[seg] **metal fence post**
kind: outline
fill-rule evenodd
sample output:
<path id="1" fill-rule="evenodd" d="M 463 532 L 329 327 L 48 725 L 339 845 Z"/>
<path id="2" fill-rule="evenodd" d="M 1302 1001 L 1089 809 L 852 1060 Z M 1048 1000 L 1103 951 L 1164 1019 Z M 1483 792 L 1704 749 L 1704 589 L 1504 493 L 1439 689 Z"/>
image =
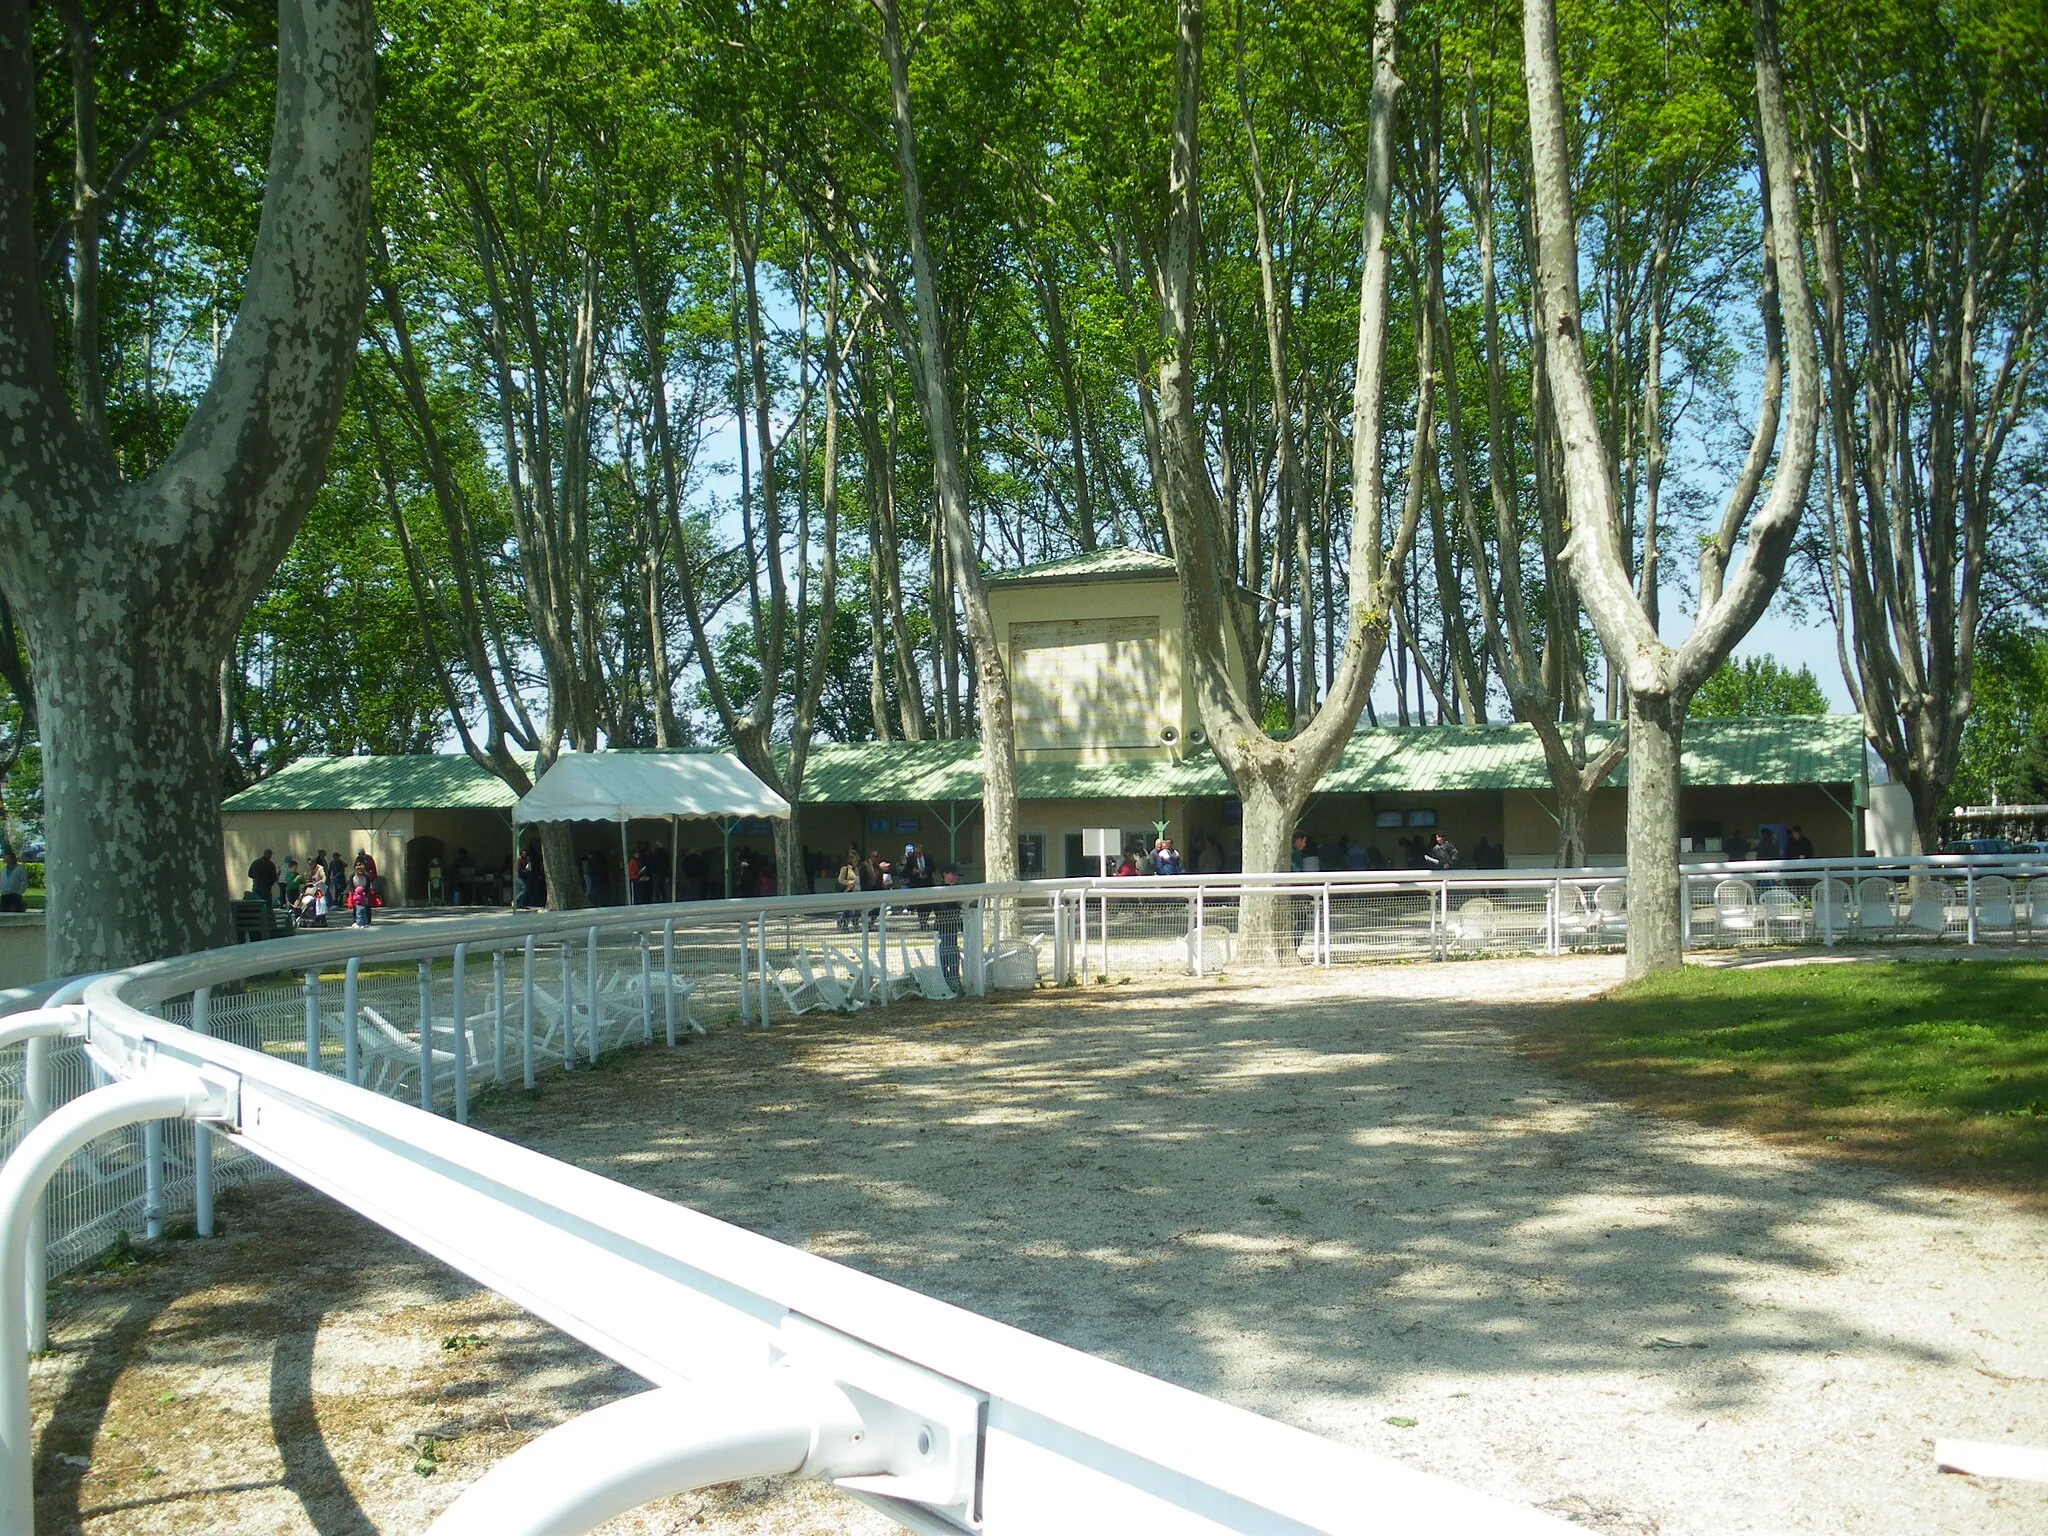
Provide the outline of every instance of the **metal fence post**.
<path id="1" fill-rule="evenodd" d="M 675 919 L 671 917 L 664 921 L 663 954 L 664 987 L 666 1002 L 666 1044 L 672 1048 L 676 1043 L 676 1020 L 674 962 Z"/>
<path id="2" fill-rule="evenodd" d="M 24 1286 L 29 1323 L 27 1345 L 29 1352 L 38 1353 L 47 1347 L 47 1220 L 48 1202 L 47 1191 L 33 1202 L 27 1233 Z M 40 1035 L 27 1041 L 25 1051 L 21 1136 L 25 1138 L 50 1113 L 49 1060 L 54 1041 Z M 12 1347 L 8 1342 L 0 1339 L 0 1348 Z"/>
<path id="3" fill-rule="evenodd" d="M 308 970 L 304 975 L 303 984 L 305 1035 L 305 1055 L 304 1064 L 308 1070 L 318 1072 L 320 1063 L 320 1046 L 319 979 L 317 971 Z"/>
<path id="4" fill-rule="evenodd" d="M 770 985 L 770 970 L 768 958 L 768 915 L 764 906 L 759 919 L 758 954 L 758 987 L 760 1022 L 763 1029 L 770 1028 L 772 1023 L 769 995 Z"/>
<path id="5" fill-rule="evenodd" d="M 343 1072 L 345 1081 L 354 1086 L 361 1086 L 359 1035 L 360 989 L 361 956 L 350 956 L 345 967 L 342 1029 L 343 1033 Z"/>
<path id="6" fill-rule="evenodd" d="M 1332 963 L 1332 910 L 1331 887 L 1326 881 L 1322 887 L 1320 909 L 1321 945 L 1321 967 L 1328 970 Z"/>
<path id="7" fill-rule="evenodd" d="M 586 990 L 588 1021 L 588 1060 L 594 1067 L 599 1060 L 598 973 L 598 927 L 594 924 L 588 929 L 586 961 Z"/>
<path id="8" fill-rule="evenodd" d="M 535 1008 L 535 961 L 536 935 L 527 933 L 523 947 L 522 1010 L 522 1066 L 523 1086 L 530 1091 L 536 1086 L 535 1074 L 533 1028 Z"/>
<path id="9" fill-rule="evenodd" d="M 150 1120 L 143 1123 L 145 1187 L 143 1209 L 145 1238 L 152 1241 L 159 1240 L 164 1236 L 165 1220 L 163 1121 Z"/>
<path id="10" fill-rule="evenodd" d="M 469 1040 L 466 1005 L 466 972 L 467 944 L 457 943 L 453 959 L 451 1052 L 453 1057 L 454 1111 L 457 1123 L 468 1124 L 468 1079 Z"/>
<path id="11" fill-rule="evenodd" d="M 575 1000 L 572 955 L 572 947 L 566 939 L 562 943 L 562 1046 L 564 1071 L 573 1071 L 575 1066 L 575 1033 L 573 1019 Z"/>
<path id="12" fill-rule="evenodd" d="M 643 1025 L 643 1044 L 652 1044 L 652 1014 L 650 949 L 647 933 L 643 930 L 638 933 Z"/>
<path id="13" fill-rule="evenodd" d="M 1085 985 L 1090 974 L 1089 896 L 1084 886 L 1077 899 L 1079 960 L 1076 973 L 1078 985 Z"/>
<path id="14" fill-rule="evenodd" d="M 1680 939 L 1682 952 L 1690 949 L 1690 914 L 1692 903 L 1690 892 L 1691 878 L 1681 871 L 1680 880 Z"/>
<path id="15" fill-rule="evenodd" d="M 503 1037 L 506 1019 L 505 974 L 503 949 L 494 948 L 492 957 L 493 965 L 493 1002 L 494 1014 L 493 1051 L 493 1080 L 501 1087 L 505 1080 L 505 1054 Z"/>
<path id="16" fill-rule="evenodd" d="M 1198 885 L 1194 896 L 1194 960 L 1193 973 L 1199 979 L 1205 975 L 1205 889 Z"/>
<path id="17" fill-rule="evenodd" d="M 1819 886 L 1820 896 L 1819 905 L 1824 947 L 1834 947 L 1835 941 L 1832 902 L 1832 890 L 1833 878 L 1830 872 L 1824 867 Z"/>
<path id="18" fill-rule="evenodd" d="M 885 1008 L 890 1005 L 891 997 L 887 950 L 888 904 L 885 898 L 880 904 L 877 913 L 877 946 L 879 957 L 879 972 L 881 984 L 880 1005 Z"/>
<path id="19" fill-rule="evenodd" d="M 1978 916 L 1976 894 L 1976 872 L 1974 863 L 1965 867 L 1967 916 L 1967 944 L 1975 946 L 1978 941 Z"/>
<path id="20" fill-rule="evenodd" d="M 739 1023 L 742 1029 L 752 1016 L 748 1010 L 748 971 L 754 967 L 754 956 L 748 953 L 748 926 L 739 923 Z"/>
<path id="21" fill-rule="evenodd" d="M 213 1161 L 213 1131 L 196 1119 L 193 1126 L 194 1170 L 194 1228 L 199 1237 L 213 1237 L 215 1229 L 215 1191 Z M 200 987 L 194 992 L 189 1026 L 196 1035 L 210 1036 L 210 987 Z"/>
<path id="22" fill-rule="evenodd" d="M 429 1113 L 433 1113 L 434 1075 L 432 1056 L 431 983 L 431 961 L 423 959 L 417 963 L 419 998 L 418 1023 L 418 1066 L 420 1107 Z"/>
<path id="23" fill-rule="evenodd" d="M 963 980 L 970 995 L 985 996 L 986 953 L 984 947 L 985 909 L 983 899 L 977 898 L 963 915 L 965 919 L 963 939 L 967 952 L 967 964 L 964 969 Z"/>

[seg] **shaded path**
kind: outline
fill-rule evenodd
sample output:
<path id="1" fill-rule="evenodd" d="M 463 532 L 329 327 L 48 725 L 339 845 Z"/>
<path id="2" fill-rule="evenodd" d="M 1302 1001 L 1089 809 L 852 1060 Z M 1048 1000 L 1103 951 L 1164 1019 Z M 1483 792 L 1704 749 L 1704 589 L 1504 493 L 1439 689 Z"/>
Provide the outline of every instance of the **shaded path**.
<path id="1" fill-rule="evenodd" d="M 1934 1435 L 2048 1444 L 2048 1220 L 1993 1198 L 1918 1188 L 1863 1168 L 1809 1161 L 1729 1134 L 1672 1125 L 1603 1101 L 1512 1055 L 1500 1027 L 1520 1001 L 1586 995 L 1616 979 L 1618 961 L 1569 959 L 1380 968 L 1290 984 L 1128 987 L 1014 999 L 948 1014 L 915 1005 L 649 1053 L 486 1112 L 485 1124 L 515 1139 L 948 1299 L 1288 1420 L 1618 1532 L 2012 1532 L 2048 1529 L 2048 1489 L 1935 1475 Z M 431 1490 L 365 1469 L 392 1465 L 390 1424 L 375 1460 L 339 1442 L 331 1455 L 380 1529 L 406 1529 L 502 1448 L 624 1384 L 577 1352 L 374 1236 L 354 1239 L 391 1269 L 327 1306 L 310 1379 L 339 1387 L 367 1329 L 404 1332 L 378 1288 L 424 1286 L 438 1294 L 396 1353 L 390 1393 L 431 1391 L 462 1449 Z M 655 1513 L 644 1529 L 839 1530 L 830 1498 L 758 1491 Z M 434 1330 L 472 1313 L 492 1341 L 475 1362 L 435 1357 Z M 347 1243 L 353 1219 L 333 1216 L 309 1243 Z M 319 1203 L 294 1193 L 258 1224 Z M 215 1530 L 298 1528 L 224 1517 Z M 189 1246 L 175 1262 L 202 1268 L 219 1261 Z M 156 1529 L 110 1516 L 92 1531 Z M 268 1377 L 269 1339 L 249 1341 Z"/>

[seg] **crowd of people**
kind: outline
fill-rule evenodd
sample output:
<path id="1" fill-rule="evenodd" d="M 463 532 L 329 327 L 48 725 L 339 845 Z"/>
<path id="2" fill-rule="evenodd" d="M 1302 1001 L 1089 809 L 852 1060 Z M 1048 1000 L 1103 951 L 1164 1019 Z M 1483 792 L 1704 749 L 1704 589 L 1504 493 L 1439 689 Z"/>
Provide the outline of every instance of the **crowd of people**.
<path id="1" fill-rule="evenodd" d="M 370 926 L 374 909 L 384 905 L 376 889 L 378 874 L 376 859 L 366 850 L 357 851 L 351 862 L 345 850 L 317 850 L 302 871 L 296 856 L 287 855 L 282 869 L 275 861 L 274 850 L 267 848 L 249 865 L 247 897 L 290 909 L 299 927 L 327 927 L 330 913 L 347 910 L 354 926 Z"/>
<path id="2" fill-rule="evenodd" d="M 848 845 L 835 882 L 839 891 L 846 894 L 925 890 L 937 885 L 951 888 L 959 883 L 960 871 L 952 862 L 937 867 L 919 842 L 906 843 L 901 856 L 893 861 L 876 848 L 863 854 L 856 845 Z M 920 928 L 934 932 L 938 963 L 949 985 L 958 988 L 961 983 L 960 940 L 964 922 L 961 902 L 924 902 L 913 907 Z M 837 916 L 840 931 L 860 931 L 864 924 L 873 924 L 875 909 L 843 909 Z"/>

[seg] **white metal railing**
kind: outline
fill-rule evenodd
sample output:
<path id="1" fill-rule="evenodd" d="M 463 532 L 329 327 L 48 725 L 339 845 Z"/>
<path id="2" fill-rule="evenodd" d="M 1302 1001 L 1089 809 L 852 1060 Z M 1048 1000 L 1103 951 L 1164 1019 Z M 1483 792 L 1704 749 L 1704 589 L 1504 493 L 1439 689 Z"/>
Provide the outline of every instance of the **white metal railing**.
<path id="1" fill-rule="evenodd" d="M 714 1019 L 759 1023 L 810 1010 L 888 1006 L 908 993 L 950 993 L 934 908 L 961 906 L 957 990 L 1084 982 L 1111 975 L 1208 974 L 1242 964 L 1238 925 L 1247 899 L 1276 903 L 1280 961 L 1324 967 L 1378 960 L 1619 948 L 1626 940 L 1626 870 L 1361 871 L 1032 882 L 917 892 L 703 903 L 338 928 L 236 949 L 222 983 L 154 1004 L 157 1015 L 466 1120 L 471 1096 L 595 1061 L 620 1045 L 674 1040 Z M 2048 913 L 2048 861 L 2034 855 L 1687 865 L 1681 915 L 1691 949 L 1785 943 L 2029 944 Z M 241 1176 L 249 1164 L 231 1145 L 178 1126 L 115 1133 L 70 1161 L 50 1195 L 49 1262 L 55 1272 L 93 1257 L 123 1229 L 159 1237 L 173 1209 L 209 1222 L 208 1184 Z M 57 1038 L 29 1051 L 0 1051 L 0 1155 L 30 1124 L 32 1060 L 44 1109 L 68 1102 L 92 1086 L 92 1066 L 79 1040 Z M 52 987 L 0 996 L 0 1014 L 40 1003 Z"/>
<path id="2" fill-rule="evenodd" d="M 1003 1490 L 1001 1530 L 1102 1524 L 1074 1510 L 1131 1509 L 1125 1524 L 1166 1530 L 1225 1510 L 1225 1529 L 1349 1529 L 1335 1494 L 1278 1485 L 1235 1451 L 1183 1455 L 1127 1421 L 1107 1436 L 1091 1403 L 1129 1399 L 1190 1434 L 1247 1436 L 1317 1478 L 1349 1455 L 1205 1402 L 1046 1344 L 795 1252 L 466 1131 L 473 1096 L 661 1037 L 671 1045 L 709 1016 L 748 1026 L 816 1008 L 888 1007 L 912 991 L 938 997 L 1152 970 L 1202 975 L 1239 964 L 1239 920 L 1262 901 L 1280 959 L 1318 968 L 1381 958 L 1569 950 L 1624 942 L 1625 870 L 1549 871 L 1358 871 L 1069 881 L 383 924 L 246 945 L 0 1001 L 0 1147 L 23 1202 L 21 1224 L 1 1229 L 0 1268 L 20 1277 L 18 1339 L 41 1345 L 43 1273 L 87 1259 L 123 1228 L 158 1237 L 175 1210 L 208 1235 L 217 1183 L 268 1163 L 326 1190 L 663 1385 L 736 1369 L 733 1360 L 666 1357 L 677 1307 L 735 1308 L 757 1318 L 748 1363 L 848 1349 L 949 1425 L 923 1424 L 945 1446 L 976 1436 L 975 1505 L 964 1504 L 958 1455 L 897 1449 L 887 1471 L 856 1472 L 810 1451 L 789 1467 L 850 1480 L 918 1530 L 973 1528 L 992 1486 Z M 2048 859 L 2021 855 L 1686 866 L 1686 943 L 2031 942 L 2036 906 L 2048 917 Z M 1506 1530 L 1504 1509 L 1428 1483 L 1426 1525 Z M 563 1481 L 553 1452 L 538 1452 L 492 1485 L 509 1508 L 541 1508 L 526 1479 Z M 836 1401 L 808 1376 L 801 1391 L 746 1386 L 768 1423 Z M 662 1467 L 662 1405 L 609 1428 L 606 1443 L 637 1444 Z M 141 1096 L 81 1137 L 79 1109 L 111 1089 L 124 1084 Z M 196 1113 L 137 1112 L 169 1073 Z M 836 1387 L 879 1413 L 873 1390 L 848 1380 Z M 1400 1489 L 1412 1475 L 1375 1464 L 1370 1475 Z M 739 1466 L 696 1448 L 691 1468 Z M 589 1214 L 617 1200 L 618 1221 L 605 1227 Z M 964 1381 L 976 1406 L 945 1394 Z M 1091 1384 L 1075 1398 L 1054 1377 Z"/>
<path id="3" fill-rule="evenodd" d="M 653 1497 L 733 1476 L 784 1473 L 829 1478 L 916 1531 L 1562 1531 L 1555 1519 L 1247 1413 L 898 1287 L 483 1134 L 437 1112 L 440 1081 L 495 1075 L 516 1016 L 521 1059 L 548 1010 L 526 1004 L 554 962 L 572 967 L 554 1021 L 581 1056 L 610 1049 L 621 1032 L 646 1040 L 687 970 L 685 931 L 718 932 L 750 989 L 741 1016 L 803 983 L 787 946 L 811 930 L 842 933 L 834 912 L 853 907 L 868 928 L 868 969 L 842 968 L 847 1005 L 888 1006 L 906 958 L 919 986 L 984 988 L 1033 944 L 992 937 L 1053 893 L 1020 888 L 742 906 L 478 920 L 310 936 L 194 955 L 94 980 L 0 1024 L 1 1036 L 77 1042 L 100 1085 L 59 1106 L 39 1100 L 0 1183 L 0 1536 L 29 1533 L 28 1223 L 44 1188 L 85 1148 L 127 1127 L 188 1121 L 236 1155 L 263 1160 L 334 1197 L 646 1378 L 653 1389 L 545 1434 L 482 1478 L 436 1524 L 440 1532 L 575 1531 Z M 348 1080 L 368 1070 L 363 1016 L 417 987 L 417 1093 L 379 1094 Z M 940 950 L 956 914 L 964 941 L 956 973 Z M 919 927 L 917 907 L 962 907 Z"/>

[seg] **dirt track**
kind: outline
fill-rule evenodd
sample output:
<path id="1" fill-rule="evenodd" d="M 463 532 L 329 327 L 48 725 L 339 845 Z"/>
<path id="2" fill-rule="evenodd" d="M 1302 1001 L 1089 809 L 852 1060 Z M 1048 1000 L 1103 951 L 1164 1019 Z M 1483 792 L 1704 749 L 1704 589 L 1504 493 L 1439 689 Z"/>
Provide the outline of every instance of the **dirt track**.
<path id="1" fill-rule="evenodd" d="M 1009 1000 L 948 1015 L 928 1006 L 714 1037 L 497 1106 L 484 1122 L 508 1136 L 791 1242 L 1248 1407 L 1616 1532 L 2014 1532 L 2048 1530 L 2048 1487 L 1936 1475 L 1935 1435 L 2048 1445 L 2048 1218 L 1993 1197 L 1937 1191 L 1609 1105 L 1512 1055 L 1501 1027 L 1517 1002 L 1583 996 L 1613 982 L 1612 959 L 1385 967 L 1293 984 L 1136 987 Z M 58 1411 L 37 1469 L 44 1531 L 415 1531 L 492 1459 L 571 1412 L 631 1388 L 632 1380 L 316 1198 L 274 1181 L 240 1198 L 229 1237 L 62 1290 L 53 1324 L 59 1350 L 36 1366 L 38 1408 Z M 829 1492 L 759 1486 L 672 1500 L 617 1529 L 794 1532 L 889 1529 Z"/>

